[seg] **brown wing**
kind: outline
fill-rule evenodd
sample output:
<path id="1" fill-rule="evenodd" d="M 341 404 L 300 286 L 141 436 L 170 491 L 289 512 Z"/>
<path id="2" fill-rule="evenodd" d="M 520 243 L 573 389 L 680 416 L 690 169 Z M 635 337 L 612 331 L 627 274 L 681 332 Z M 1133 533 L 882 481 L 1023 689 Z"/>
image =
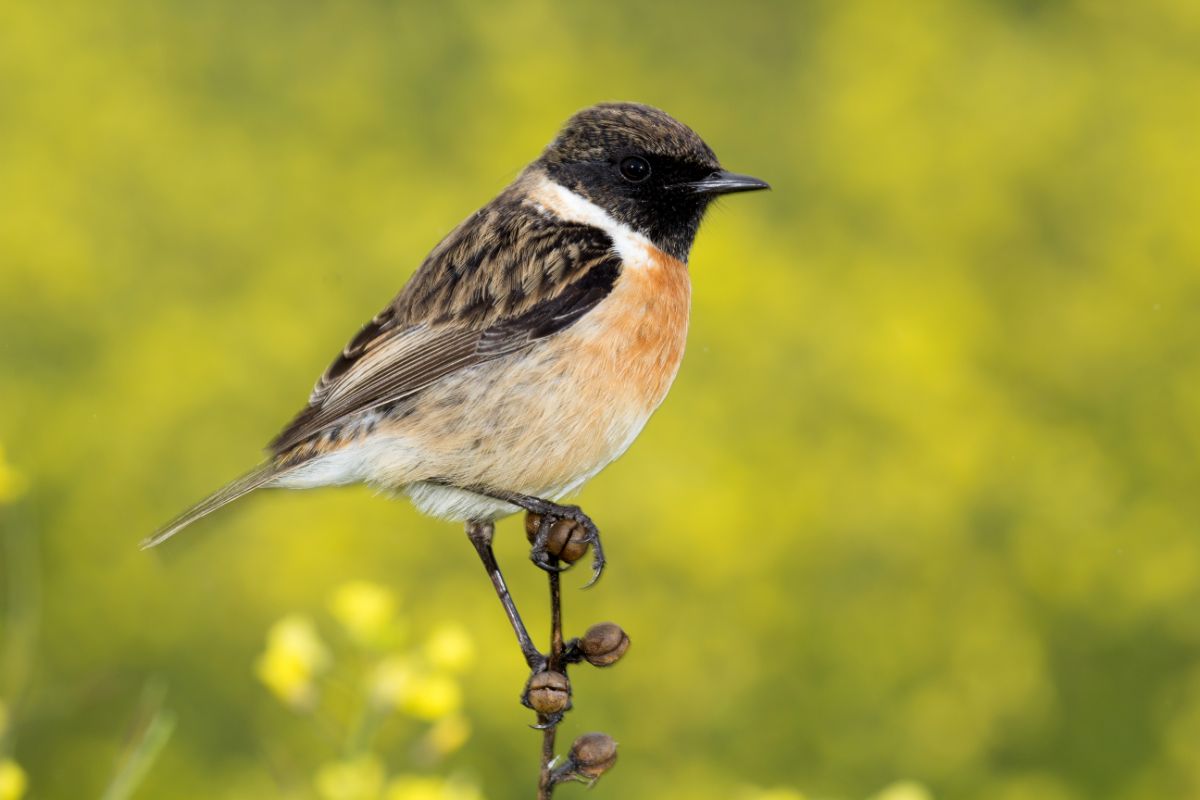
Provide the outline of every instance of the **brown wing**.
<path id="1" fill-rule="evenodd" d="M 318 382 L 306 407 L 268 446 L 276 456 L 353 414 L 386 405 L 411 396 L 451 373 L 518 351 L 572 324 L 602 300 L 615 284 L 621 267 L 608 236 L 597 228 L 557 221 L 504 195 L 464 223 L 434 250 L 398 297 L 355 336 Z"/>

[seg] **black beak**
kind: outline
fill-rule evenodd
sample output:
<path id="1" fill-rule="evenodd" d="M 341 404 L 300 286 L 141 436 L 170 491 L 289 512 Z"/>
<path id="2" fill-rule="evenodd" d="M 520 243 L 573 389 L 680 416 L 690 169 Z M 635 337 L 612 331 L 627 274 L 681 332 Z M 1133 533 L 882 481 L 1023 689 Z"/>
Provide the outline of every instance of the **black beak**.
<path id="1" fill-rule="evenodd" d="M 770 189 L 770 185 L 764 181 L 747 175 L 737 174 L 723 170 L 719 170 L 702 180 L 685 184 L 683 184 L 697 194 L 716 195 Z"/>

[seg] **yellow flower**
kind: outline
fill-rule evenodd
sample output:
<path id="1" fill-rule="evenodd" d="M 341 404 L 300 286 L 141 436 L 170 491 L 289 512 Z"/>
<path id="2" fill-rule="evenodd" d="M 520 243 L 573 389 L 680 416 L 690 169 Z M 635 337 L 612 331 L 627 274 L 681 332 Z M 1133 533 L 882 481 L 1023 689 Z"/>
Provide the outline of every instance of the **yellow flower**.
<path id="1" fill-rule="evenodd" d="M 472 641 L 466 631 L 459 624 L 445 623 L 436 628 L 425 644 L 425 653 L 431 664 L 438 668 L 457 673 L 467 669 L 473 661 L 475 653 Z"/>
<path id="2" fill-rule="evenodd" d="M 932 800 L 932 794 L 924 785 L 913 781 L 899 781 L 886 787 L 873 797 L 872 800 Z"/>
<path id="3" fill-rule="evenodd" d="M 388 788 L 385 800 L 444 800 L 444 781 L 438 777 L 400 776 L 393 780 Z"/>
<path id="4" fill-rule="evenodd" d="M 276 622 L 268 632 L 266 650 L 255 663 L 256 675 L 282 701 L 296 708 L 310 708 L 316 701 L 316 689 L 313 678 L 328 667 L 330 660 L 329 652 L 319 637 L 311 619 L 301 615 L 291 615 Z"/>
<path id="5" fill-rule="evenodd" d="M 471 724 L 462 714 L 452 714 L 438 720 L 426 735 L 426 741 L 431 749 L 440 756 L 445 756 L 459 749 L 464 745 L 471 735 Z"/>
<path id="6" fill-rule="evenodd" d="M 405 656 L 393 655 L 382 660 L 372 672 L 369 684 L 371 697 L 379 704 L 392 706 L 412 716 L 429 721 L 439 720 L 458 711 L 461 706 L 461 691 L 456 679 L 445 673 L 423 671 L 415 661 Z"/>
<path id="7" fill-rule="evenodd" d="M 4 456 L 4 449 L 0 446 L 0 504 L 13 501 L 23 493 L 27 482 L 21 474 L 8 464 Z"/>
<path id="8" fill-rule="evenodd" d="M 370 695 L 376 703 L 383 705 L 400 706 L 414 679 L 416 671 L 413 661 L 406 656 L 392 655 L 381 660 L 372 671 L 369 682 Z"/>
<path id="9" fill-rule="evenodd" d="M 477 787 L 469 783 L 453 779 L 449 780 L 434 776 L 406 776 L 402 775 L 394 779 L 389 785 L 384 800 L 483 800 L 483 796 Z"/>
<path id="10" fill-rule="evenodd" d="M 351 581 L 342 585 L 334 592 L 329 605 L 332 614 L 357 643 L 369 646 L 377 646 L 392 643 L 396 637 L 395 614 L 396 600 L 391 591 L 377 584 L 365 581 Z"/>
<path id="11" fill-rule="evenodd" d="M 19 800 L 24 796 L 28 781 L 25 771 L 14 761 L 10 759 L 1 759 L 0 764 L 0 800 Z"/>
<path id="12" fill-rule="evenodd" d="M 461 691 L 456 679 L 444 673 L 429 673 L 414 676 L 400 697 L 399 708 L 406 713 L 421 719 L 433 721 L 457 712 L 461 706 Z"/>
<path id="13" fill-rule="evenodd" d="M 385 772 L 382 764 L 375 755 L 367 754 L 356 758 L 330 763 L 322 766 L 318 771 L 314 781 L 320 798 L 324 800 L 379 800 L 385 782 Z"/>

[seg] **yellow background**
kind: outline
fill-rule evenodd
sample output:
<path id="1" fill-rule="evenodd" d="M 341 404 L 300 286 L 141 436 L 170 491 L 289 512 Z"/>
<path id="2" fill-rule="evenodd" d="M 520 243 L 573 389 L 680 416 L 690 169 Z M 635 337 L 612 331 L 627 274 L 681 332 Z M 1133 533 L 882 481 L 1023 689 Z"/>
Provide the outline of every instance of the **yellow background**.
<path id="1" fill-rule="evenodd" d="M 0 444 L 4 447 L 2 705 L 0 751 L 27 772 L 30 798 L 99 797 L 149 679 L 160 681 L 178 724 L 137 797 L 313 797 L 315 771 L 339 753 L 309 716 L 283 708 L 254 676 L 267 628 L 286 614 L 305 613 L 333 640 L 328 596 L 351 578 L 390 586 L 412 631 L 456 621 L 473 636 L 477 656 L 462 681 L 472 738 L 434 771 L 470 776 L 489 798 L 529 797 L 539 739 L 516 702 L 524 672 L 499 608 L 461 531 L 361 489 L 262 493 L 147 554 L 135 544 L 159 523 L 254 462 L 343 342 L 388 300 L 441 235 L 505 185 L 576 109 L 607 98 L 650 102 L 695 127 L 730 168 L 769 179 L 774 192 L 728 198 L 709 215 L 692 255 L 694 309 L 688 356 L 672 394 L 633 449 L 579 496 L 604 531 L 611 567 L 598 587 L 581 593 L 582 569 L 565 577 L 568 633 L 605 618 L 622 623 L 635 644 L 613 671 L 575 668 L 576 701 L 562 738 L 598 728 L 621 741 L 621 761 L 594 797 L 731 798 L 778 786 L 816 798 L 865 798 L 902 779 L 901 792 L 988 800 L 1200 797 L 1200 7 L 1191 2 L 994 2 L 494 3 L 104 2 L 30 3 L 0 3 Z M 544 577 L 529 564 L 517 520 L 501 525 L 498 554 L 539 637 L 545 635 Z M 375 748 L 391 773 L 417 769 L 388 727 Z"/>

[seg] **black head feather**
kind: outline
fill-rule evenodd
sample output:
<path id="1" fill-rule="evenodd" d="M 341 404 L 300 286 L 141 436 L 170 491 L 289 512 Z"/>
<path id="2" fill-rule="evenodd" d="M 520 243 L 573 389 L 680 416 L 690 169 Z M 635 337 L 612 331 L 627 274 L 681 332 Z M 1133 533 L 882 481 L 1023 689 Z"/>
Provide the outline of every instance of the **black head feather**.
<path id="1" fill-rule="evenodd" d="M 608 211 L 615 218 L 648 237 L 663 250 L 685 261 L 712 195 L 696 191 L 692 186 L 721 170 L 714 152 L 693 130 L 660 110 L 636 103 L 607 103 L 589 107 L 571 117 L 538 161 L 552 179 Z"/>

